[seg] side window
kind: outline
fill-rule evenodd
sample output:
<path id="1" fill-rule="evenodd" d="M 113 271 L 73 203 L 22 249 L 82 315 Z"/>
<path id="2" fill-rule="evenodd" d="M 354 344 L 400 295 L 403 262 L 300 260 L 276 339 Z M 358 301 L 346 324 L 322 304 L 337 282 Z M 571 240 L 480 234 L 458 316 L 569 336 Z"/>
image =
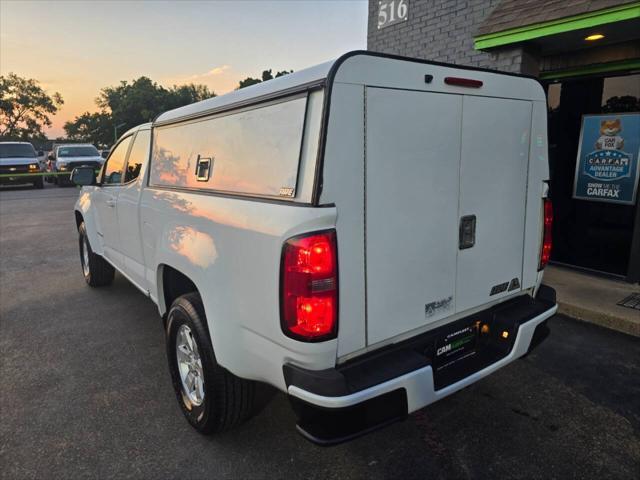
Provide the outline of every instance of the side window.
<path id="1" fill-rule="evenodd" d="M 137 133 L 129 155 L 125 175 L 124 183 L 130 182 L 136 179 L 139 175 L 143 164 L 148 157 L 150 137 L 150 130 L 142 130 Z"/>
<path id="2" fill-rule="evenodd" d="M 132 137 L 129 136 L 118 144 L 109 157 L 106 162 L 102 181 L 103 185 L 112 184 L 120 184 L 122 180 L 126 156 Z"/>
<path id="3" fill-rule="evenodd" d="M 154 128 L 154 141 L 149 184 L 155 185 L 205 189 L 245 194 L 294 198 L 295 194 L 305 118 L 307 96 L 298 96 L 291 99 L 212 117 Z M 200 161 L 204 161 L 204 173 L 202 170 Z"/>

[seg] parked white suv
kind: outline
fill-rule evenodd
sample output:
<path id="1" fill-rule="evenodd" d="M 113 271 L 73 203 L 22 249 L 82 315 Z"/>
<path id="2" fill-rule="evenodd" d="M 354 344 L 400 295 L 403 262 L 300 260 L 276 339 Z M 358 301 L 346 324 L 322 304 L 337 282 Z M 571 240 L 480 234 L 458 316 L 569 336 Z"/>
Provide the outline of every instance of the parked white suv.
<path id="1" fill-rule="evenodd" d="M 53 182 L 59 186 L 69 185 L 70 174 L 73 169 L 80 166 L 89 166 L 98 169 L 103 165 L 104 159 L 96 147 L 90 144 L 62 144 L 60 145 L 55 145 L 53 151 L 48 158 L 52 161 Z"/>
<path id="2" fill-rule="evenodd" d="M 84 186 L 75 208 L 83 273 L 89 286 L 108 285 L 116 269 L 156 303 L 166 326 L 167 352 L 174 389 L 185 417 L 201 433 L 217 432 L 239 424 L 251 414 L 255 381 L 266 382 L 287 393 L 299 418 L 298 431 L 317 443 L 335 443 L 397 420 L 474 382 L 527 353 L 547 335 L 546 320 L 556 312 L 555 291 L 540 284 L 551 246 L 551 207 L 549 201 L 545 94 L 536 79 L 365 52 L 353 52 L 334 61 L 162 114 L 153 122 L 128 131 L 113 148 L 97 180 L 92 168 L 75 169 L 72 180 Z"/>

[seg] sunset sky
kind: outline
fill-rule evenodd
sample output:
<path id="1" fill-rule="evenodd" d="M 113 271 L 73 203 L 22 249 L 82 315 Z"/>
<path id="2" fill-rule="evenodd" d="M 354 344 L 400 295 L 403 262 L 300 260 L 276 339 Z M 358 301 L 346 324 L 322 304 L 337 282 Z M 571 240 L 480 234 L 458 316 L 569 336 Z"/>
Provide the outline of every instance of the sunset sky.
<path id="1" fill-rule="evenodd" d="M 264 69 L 300 69 L 334 58 L 347 51 L 366 48 L 367 1 L 359 1 L 241 1 L 166 2 L 154 1 L 61 1 L 53 2 L 0 0 L 0 74 L 15 73 L 21 76 L 37 79 L 48 92 L 60 92 L 66 103 L 53 119 L 53 126 L 47 133 L 52 138 L 63 134 L 63 123 L 84 112 L 97 110 L 94 100 L 101 88 L 145 75 L 164 86 L 188 83 L 204 83 L 220 95 L 234 89 L 240 79 L 259 76 Z"/>

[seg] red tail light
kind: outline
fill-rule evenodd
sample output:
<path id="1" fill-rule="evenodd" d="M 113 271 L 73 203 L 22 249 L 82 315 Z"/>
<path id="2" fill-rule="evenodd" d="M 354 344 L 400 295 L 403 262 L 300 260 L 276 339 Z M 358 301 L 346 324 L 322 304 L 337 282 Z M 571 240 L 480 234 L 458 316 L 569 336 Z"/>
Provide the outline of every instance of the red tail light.
<path id="1" fill-rule="evenodd" d="M 552 236 L 553 214 L 552 202 L 549 198 L 545 198 L 543 207 L 544 213 L 543 233 L 541 246 L 539 270 L 543 270 L 550 260 L 552 246 Z"/>
<path id="2" fill-rule="evenodd" d="M 283 246 L 281 273 L 281 320 L 283 332 L 288 336 L 300 340 L 313 342 L 335 338 L 337 331 L 338 283 L 336 234 L 334 230 L 291 238 Z"/>

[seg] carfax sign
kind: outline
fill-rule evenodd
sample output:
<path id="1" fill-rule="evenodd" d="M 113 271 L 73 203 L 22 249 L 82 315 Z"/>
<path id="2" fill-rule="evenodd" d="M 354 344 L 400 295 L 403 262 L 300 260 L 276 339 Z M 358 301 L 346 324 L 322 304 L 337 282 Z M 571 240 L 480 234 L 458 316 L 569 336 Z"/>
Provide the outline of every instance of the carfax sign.
<path id="1" fill-rule="evenodd" d="M 610 114 L 584 115 L 582 125 L 576 167 L 574 187 L 574 198 L 579 199 L 627 204 L 634 204 L 637 190 L 640 165 L 638 157 L 640 153 L 640 113 L 630 113 L 628 114 Z"/>

